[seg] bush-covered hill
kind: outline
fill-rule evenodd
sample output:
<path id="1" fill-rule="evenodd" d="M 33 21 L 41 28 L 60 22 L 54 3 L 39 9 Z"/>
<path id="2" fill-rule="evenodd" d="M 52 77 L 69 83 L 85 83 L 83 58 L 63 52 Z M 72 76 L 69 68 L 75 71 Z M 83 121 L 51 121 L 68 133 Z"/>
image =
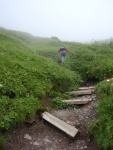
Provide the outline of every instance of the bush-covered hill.
<path id="1" fill-rule="evenodd" d="M 65 92 L 71 89 L 71 88 L 75 88 L 75 90 L 80 83 L 80 76 L 76 73 L 60 66 L 56 63 L 49 59 L 39 55 L 36 51 L 32 49 L 31 44 L 28 40 L 32 39 L 33 41 L 33 37 L 28 34 L 22 35 L 22 33 L 14 32 L 5 30 L 6 29 L 1 29 L 0 32 L 0 109 L 0 131 L 3 130 L 8 129 L 19 122 L 22 122 L 26 120 L 26 119 L 33 118 L 38 110 L 42 109 L 42 106 L 41 106 L 43 99 L 52 93 L 57 92 Z M 38 43 L 37 46 L 38 48 Z"/>
<path id="2" fill-rule="evenodd" d="M 27 52 L 28 50 L 31 51 L 33 53 L 35 54 L 33 55 L 39 54 L 43 56 L 45 56 L 52 59 L 53 61 L 58 62 L 58 58 L 59 60 L 60 58 L 58 54 L 58 50 L 61 46 L 65 46 L 66 47 L 70 50 L 78 49 L 79 45 L 80 47 L 81 45 L 80 43 L 70 42 L 63 42 L 59 40 L 55 40 L 51 38 L 44 38 L 32 36 L 31 34 L 23 32 L 10 30 L 7 30 L 3 28 L 0 28 L 1 39 L 6 38 L 11 41 L 11 39 L 13 43 L 17 43 L 21 46 L 27 48 Z"/>

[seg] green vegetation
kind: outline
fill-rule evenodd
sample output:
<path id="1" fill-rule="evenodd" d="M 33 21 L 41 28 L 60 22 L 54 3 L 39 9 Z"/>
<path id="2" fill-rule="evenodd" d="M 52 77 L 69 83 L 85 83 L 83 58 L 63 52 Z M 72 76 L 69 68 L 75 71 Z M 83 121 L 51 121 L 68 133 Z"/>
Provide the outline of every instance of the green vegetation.
<path id="1" fill-rule="evenodd" d="M 112 114 L 113 106 L 113 80 L 109 81 L 103 81 L 98 84 L 96 88 L 97 95 L 99 96 L 98 109 L 98 114 L 99 116 L 97 120 L 93 122 L 90 123 L 89 128 L 89 134 L 94 137 L 98 145 L 104 149 L 107 150 L 107 149 L 112 150 L 113 148 L 113 112 Z"/>
<path id="2" fill-rule="evenodd" d="M 69 56 L 65 62 L 64 66 L 76 72 L 77 72 L 82 75 L 83 78 L 87 80 L 91 79 L 94 80 L 101 81 L 112 76 L 113 74 L 113 44 L 108 45 L 106 44 L 102 44 L 104 45 L 98 44 L 100 45 L 84 45 L 82 46 L 78 49 L 76 49 L 70 53 L 70 58 Z"/>
<path id="3" fill-rule="evenodd" d="M 64 102 L 63 102 L 61 98 L 54 98 L 53 101 L 53 106 L 60 109 L 66 108 L 70 105 L 68 103 Z"/>
<path id="4" fill-rule="evenodd" d="M 89 125 L 89 134 L 93 136 L 97 142 L 98 145 L 106 150 L 107 149 L 113 149 L 113 130 L 113 117 L 112 113 L 113 107 L 112 103 L 113 91 L 113 85 L 112 81 L 109 82 L 105 81 L 113 76 L 113 42 L 107 43 L 100 43 L 84 44 L 72 42 L 63 42 L 59 40 L 55 40 L 54 38 L 45 38 L 35 37 L 27 33 L 15 31 L 7 30 L 0 27 L 0 109 L 0 147 L 7 141 L 2 137 L 2 131 L 10 129 L 18 124 L 22 124 L 28 119 L 33 119 L 40 111 L 44 111 L 46 109 L 43 104 L 43 101 L 48 97 L 54 100 L 51 100 L 57 108 L 66 108 L 67 104 L 63 103 L 61 99 L 64 97 L 65 98 L 70 96 L 65 93 L 71 90 L 75 90 L 81 85 L 81 81 L 85 82 L 91 80 L 98 82 L 96 88 L 96 92 L 98 96 L 99 100 L 98 107 L 98 119 Z M 58 63 L 60 56 L 57 52 L 60 46 L 64 46 L 69 49 L 69 54 L 63 64 L 59 65 Z"/>
<path id="5" fill-rule="evenodd" d="M 105 97 L 108 96 L 112 95 L 113 93 L 113 80 L 108 80 L 110 81 L 105 80 L 103 81 L 98 84 L 97 84 L 96 88 L 96 92 L 98 96 L 100 99 Z"/>
<path id="6" fill-rule="evenodd" d="M 27 119 L 33 119 L 31 118 L 35 117 L 37 110 L 39 110 L 41 107 L 39 102 L 36 98 L 30 97 L 14 99 L 11 99 L 11 100 L 5 96 L 6 97 L 1 97 L 0 102 L 1 113 L 0 124 L 0 129 L 3 130 L 7 130 L 12 126 L 17 124 L 18 123 L 22 123 Z"/>
<path id="7" fill-rule="evenodd" d="M 22 124 L 25 120 L 29 119 L 33 119 L 38 111 L 44 110 L 42 105 L 43 101 L 47 96 L 51 96 L 53 92 L 54 93 L 64 93 L 69 90 L 76 89 L 80 85 L 81 77 L 76 73 L 60 66 L 55 62 L 45 57 L 40 55 L 40 50 L 45 51 L 46 47 L 48 48 L 49 42 L 51 48 L 52 39 L 46 39 L 36 38 L 26 33 L 25 34 L 20 32 L 8 31 L 2 28 L 0 31 L 0 109 L 1 107 L 0 114 L 0 131 L 9 129 L 14 126 L 20 123 Z M 40 49 L 34 49 L 34 45 L 40 47 L 41 43 L 44 48 Z"/>
<path id="8" fill-rule="evenodd" d="M 0 137 L 0 148 L 2 149 L 5 143 L 6 143 L 6 139 L 2 137 Z"/>

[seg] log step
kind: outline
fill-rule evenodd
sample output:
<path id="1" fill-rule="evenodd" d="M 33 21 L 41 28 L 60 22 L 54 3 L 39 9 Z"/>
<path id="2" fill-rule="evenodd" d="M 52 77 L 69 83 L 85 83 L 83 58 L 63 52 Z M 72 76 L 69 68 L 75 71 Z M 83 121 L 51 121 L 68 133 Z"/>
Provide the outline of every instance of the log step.
<path id="1" fill-rule="evenodd" d="M 67 92 L 71 95 L 88 95 L 92 94 L 92 90 L 88 89 L 90 90 L 82 90 Z"/>
<path id="2" fill-rule="evenodd" d="M 72 126 L 68 124 L 54 116 L 47 112 L 45 112 L 42 114 L 42 118 L 50 123 L 64 132 L 68 135 L 73 138 L 76 136 L 79 131 L 79 130 Z"/>
<path id="3" fill-rule="evenodd" d="M 70 105 L 77 104 L 86 104 L 92 100 L 90 97 L 90 99 L 86 98 L 82 99 L 75 99 L 63 100 L 61 101 L 69 103 Z"/>

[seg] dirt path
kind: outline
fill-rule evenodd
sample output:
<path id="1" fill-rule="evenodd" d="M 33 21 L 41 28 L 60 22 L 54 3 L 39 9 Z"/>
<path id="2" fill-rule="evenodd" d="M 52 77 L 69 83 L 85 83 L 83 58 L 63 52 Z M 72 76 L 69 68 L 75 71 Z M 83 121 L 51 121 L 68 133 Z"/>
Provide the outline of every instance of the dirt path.
<path id="1" fill-rule="evenodd" d="M 96 113 L 97 103 L 97 99 L 95 94 L 90 95 L 92 96 L 86 96 L 93 98 L 93 100 L 87 104 L 82 106 L 74 106 L 67 109 L 57 110 L 51 110 L 51 112 L 50 113 L 62 120 L 73 126 L 75 126 L 80 131 L 80 135 L 75 139 L 73 140 L 66 135 L 66 134 L 62 132 L 58 129 L 54 127 L 48 123 L 44 121 L 38 117 L 37 118 L 35 123 L 31 125 L 25 125 L 21 128 L 16 129 L 8 132 L 8 135 L 11 136 L 11 140 L 5 145 L 4 150 L 99 150 L 93 139 L 90 139 L 87 132 L 87 127 L 88 123 L 92 120 L 95 120 L 97 115 Z"/>

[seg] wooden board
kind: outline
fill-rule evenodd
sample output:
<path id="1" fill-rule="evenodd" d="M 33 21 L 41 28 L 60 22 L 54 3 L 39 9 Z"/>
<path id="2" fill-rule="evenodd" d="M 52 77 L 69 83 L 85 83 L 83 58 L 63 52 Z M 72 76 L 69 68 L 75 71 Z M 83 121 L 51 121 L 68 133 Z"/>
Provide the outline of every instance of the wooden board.
<path id="1" fill-rule="evenodd" d="M 80 87 L 79 90 L 90 90 L 95 89 L 95 86 L 91 86 L 87 87 Z"/>
<path id="2" fill-rule="evenodd" d="M 72 105 L 75 104 L 86 104 L 92 100 L 92 99 L 85 98 L 83 99 L 73 99 L 67 100 L 63 100 L 61 101 L 66 102 Z"/>
<path id="3" fill-rule="evenodd" d="M 42 114 L 42 118 L 47 121 L 61 130 L 71 137 L 74 138 L 77 134 L 79 131 L 79 130 L 72 126 L 68 124 L 54 116 L 47 112 L 45 112 Z"/>
<path id="4" fill-rule="evenodd" d="M 89 86 L 89 89 L 95 89 L 95 86 Z"/>
<path id="5" fill-rule="evenodd" d="M 83 90 L 75 91 L 67 92 L 71 95 L 88 95 L 92 94 L 92 90 L 88 89 L 90 90 Z"/>

